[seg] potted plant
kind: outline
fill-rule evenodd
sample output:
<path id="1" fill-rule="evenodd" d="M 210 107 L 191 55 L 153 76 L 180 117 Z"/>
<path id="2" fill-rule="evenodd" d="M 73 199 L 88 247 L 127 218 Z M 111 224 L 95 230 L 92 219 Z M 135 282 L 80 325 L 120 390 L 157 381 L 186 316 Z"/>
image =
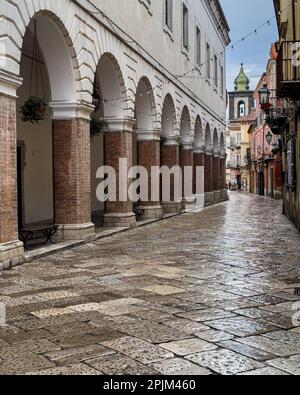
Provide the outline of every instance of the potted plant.
<path id="1" fill-rule="evenodd" d="M 38 122 L 48 120 L 52 113 L 52 111 L 47 101 L 46 101 L 42 98 L 38 96 L 30 96 L 28 99 L 21 108 L 22 119 L 24 123 L 25 122 L 38 123 Z"/>
<path id="2" fill-rule="evenodd" d="M 91 137 L 92 139 L 96 137 L 102 133 L 104 131 L 108 129 L 108 124 L 105 120 L 93 115 L 91 118 L 90 127 L 90 131 Z"/>

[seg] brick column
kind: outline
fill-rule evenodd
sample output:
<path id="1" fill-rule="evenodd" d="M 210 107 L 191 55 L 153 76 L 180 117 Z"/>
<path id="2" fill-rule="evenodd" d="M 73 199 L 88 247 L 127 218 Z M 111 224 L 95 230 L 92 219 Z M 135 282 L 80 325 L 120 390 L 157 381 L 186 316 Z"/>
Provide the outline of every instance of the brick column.
<path id="1" fill-rule="evenodd" d="M 53 153 L 54 195 L 54 207 L 55 221 L 59 226 L 59 231 L 57 237 L 67 240 L 74 239 L 81 239 L 94 234 L 94 225 L 91 221 L 90 162 L 90 115 L 93 110 L 91 106 L 81 105 L 74 104 L 67 109 L 63 105 L 63 114 L 61 105 L 52 103 L 53 113 Z"/>
<path id="2" fill-rule="evenodd" d="M 224 201 L 228 200 L 228 192 L 226 186 L 226 155 L 222 154 L 221 153 L 220 160 L 220 184 L 221 196 L 221 200 Z"/>
<path id="3" fill-rule="evenodd" d="M 193 192 L 195 196 L 196 200 L 196 208 L 203 208 L 204 206 L 205 201 L 204 188 L 204 177 L 205 155 L 202 149 L 199 150 L 195 149 L 194 151 L 193 160 Z"/>
<path id="4" fill-rule="evenodd" d="M 22 262 L 24 254 L 23 244 L 18 239 L 18 224 L 17 201 L 17 174 L 16 151 L 17 138 L 16 123 L 16 90 L 21 85 L 22 81 L 3 72 L 0 72 L 0 270 L 8 269 Z"/>
<path id="5" fill-rule="evenodd" d="M 133 138 L 132 134 L 133 126 L 135 121 L 130 119 L 110 119 L 112 120 L 106 119 L 109 125 L 108 130 L 104 135 L 104 161 L 106 166 L 112 167 L 115 169 L 117 178 L 117 201 L 108 201 L 106 204 L 106 212 L 104 216 L 104 226 L 109 227 L 134 227 L 136 223 L 135 215 L 133 212 L 133 202 L 130 201 L 128 196 L 129 184 L 128 172 L 132 167 L 132 160 Z M 127 168 L 120 168 L 120 160 L 126 161 Z M 124 191 L 119 190 L 120 183 L 121 181 Z"/>
<path id="6" fill-rule="evenodd" d="M 169 138 L 161 147 L 161 167 L 167 166 L 170 170 L 175 166 L 180 166 L 179 159 L 179 145 L 176 138 Z M 170 201 L 166 202 L 167 201 L 162 201 L 163 209 L 164 209 L 164 213 L 168 214 L 173 213 L 182 213 L 182 200 L 176 200 L 174 194 L 174 189 L 175 179 L 173 175 L 171 175 L 170 189 Z"/>
<path id="7" fill-rule="evenodd" d="M 195 197 L 193 193 L 193 181 L 194 183 L 193 176 L 193 144 L 183 144 L 180 150 L 180 165 L 182 170 L 183 180 L 183 204 L 185 211 L 189 211 L 195 209 Z M 190 172 L 188 169 L 191 169 L 191 175 Z M 188 176 L 192 179 L 187 179 Z M 187 188 L 187 190 L 184 189 Z"/>
<path id="8" fill-rule="evenodd" d="M 220 157 L 218 153 L 214 153 L 213 160 L 213 185 L 214 199 L 214 203 L 219 203 L 221 200 L 220 179 Z"/>
<path id="9" fill-rule="evenodd" d="M 141 131 L 137 130 L 138 146 L 138 165 L 143 167 L 147 170 L 148 176 L 148 201 L 141 201 L 141 207 L 144 211 L 143 218 L 146 219 L 159 219 L 163 217 L 163 208 L 160 201 L 159 190 L 159 183 L 158 186 L 157 195 L 158 200 L 153 200 L 152 193 L 152 181 L 155 181 L 151 179 L 152 171 L 151 173 L 152 167 L 160 167 L 161 154 L 160 151 L 160 132 L 149 132 Z"/>
<path id="10" fill-rule="evenodd" d="M 213 204 L 214 200 L 213 187 L 213 155 L 211 151 L 206 149 L 205 154 L 205 166 L 204 173 L 205 173 L 204 177 L 205 191 L 205 205 L 207 206 Z"/>

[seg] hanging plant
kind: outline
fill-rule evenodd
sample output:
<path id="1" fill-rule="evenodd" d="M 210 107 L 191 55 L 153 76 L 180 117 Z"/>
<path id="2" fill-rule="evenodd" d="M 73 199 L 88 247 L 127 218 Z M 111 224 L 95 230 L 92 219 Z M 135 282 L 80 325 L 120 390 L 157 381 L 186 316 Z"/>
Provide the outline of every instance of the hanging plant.
<path id="1" fill-rule="evenodd" d="M 95 115 L 91 117 L 90 128 L 90 134 L 92 139 L 96 137 L 106 130 L 108 129 L 108 123 L 103 119 L 99 118 Z"/>
<path id="2" fill-rule="evenodd" d="M 28 98 L 28 99 L 21 108 L 22 119 L 24 123 L 25 122 L 38 123 L 38 122 L 48 120 L 52 114 L 52 111 L 47 101 L 46 102 L 43 98 L 36 96 L 32 96 Z"/>

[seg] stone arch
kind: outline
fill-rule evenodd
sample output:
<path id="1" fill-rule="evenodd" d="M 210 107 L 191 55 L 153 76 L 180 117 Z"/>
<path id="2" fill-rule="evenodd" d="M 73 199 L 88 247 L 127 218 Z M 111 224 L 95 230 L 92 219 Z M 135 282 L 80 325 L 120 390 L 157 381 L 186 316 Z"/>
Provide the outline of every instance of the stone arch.
<path id="1" fill-rule="evenodd" d="M 182 111 L 180 123 L 180 134 L 182 143 L 193 143 L 194 141 L 194 133 L 192 132 L 191 125 L 191 118 L 189 110 L 187 106 L 184 106 L 183 110 Z"/>
<path id="2" fill-rule="evenodd" d="M 4 44 L 6 49 L 5 58 L 1 60 L 3 65 L 2 69 L 7 71 L 16 75 L 20 75 L 20 69 L 24 38 L 29 31 L 33 34 L 34 21 L 37 20 L 37 33 L 41 49 L 47 68 L 48 73 L 51 86 L 51 99 L 55 102 L 75 102 L 80 100 L 81 86 L 81 81 L 78 60 L 74 42 L 66 26 L 69 25 L 67 20 L 69 13 L 62 13 L 60 5 L 56 2 L 51 3 L 47 5 L 47 9 L 39 3 L 29 4 L 34 2 L 22 0 L 16 4 L 7 4 L 4 11 L 2 27 L 4 28 L 5 34 Z M 18 20 L 13 20 L 4 12 L 9 12 L 9 7 L 17 9 Z M 72 13 L 69 9 L 75 6 L 70 3 L 66 8 Z M 2 34 L 2 30 L 0 26 L 0 35 Z M 16 10 L 11 10 L 14 15 Z"/>
<path id="3" fill-rule="evenodd" d="M 176 111 L 173 99 L 171 95 L 167 94 L 165 97 L 162 110 L 162 133 L 165 138 L 175 137 L 176 133 L 175 131 L 176 127 Z"/>
<path id="4" fill-rule="evenodd" d="M 217 129 L 214 129 L 213 140 L 213 147 L 214 153 L 218 153 L 220 150 L 219 138 L 218 134 Z"/>
<path id="5" fill-rule="evenodd" d="M 195 126 L 195 134 L 194 132 L 195 138 L 195 148 L 198 149 L 202 149 L 204 144 L 203 134 L 202 121 L 200 116 L 199 115 L 196 117 Z"/>
<path id="6" fill-rule="evenodd" d="M 211 131 L 209 123 L 207 123 L 205 133 L 205 148 L 207 151 L 211 150 L 212 146 Z"/>
<path id="7" fill-rule="evenodd" d="M 101 102 L 102 110 L 104 118 L 111 119 L 120 119 L 124 117 L 126 110 L 126 88 L 122 72 L 119 64 L 116 58 L 110 53 L 104 53 L 101 57 L 97 66 L 95 77 L 94 89 L 97 93 Z"/>
<path id="8" fill-rule="evenodd" d="M 153 132 L 155 126 L 156 118 L 155 113 L 156 115 L 156 105 L 152 87 L 150 82 L 148 78 L 142 77 L 139 82 L 136 90 L 135 101 L 135 112 L 136 126 L 138 130 L 148 131 Z"/>
<path id="9" fill-rule="evenodd" d="M 221 155 L 225 155 L 226 153 L 226 143 L 224 134 L 222 131 L 220 138 L 220 149 Z"/>

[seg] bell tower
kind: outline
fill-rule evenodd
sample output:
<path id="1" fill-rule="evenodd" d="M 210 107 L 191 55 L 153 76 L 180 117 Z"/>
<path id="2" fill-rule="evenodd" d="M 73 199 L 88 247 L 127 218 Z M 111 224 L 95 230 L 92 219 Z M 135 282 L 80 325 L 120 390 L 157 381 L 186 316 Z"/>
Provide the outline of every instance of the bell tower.
<path id="1" fill-rule="evenodd" d="M 235 87 L 233 92 L 229 92 L 229 122 L 239 122 L 239 119 L 243 118 L 250 115 L 251 111 L 254 106 L 254 100 L 253 96 L 254 92 L 250 90 L 250 81 L 245 72 L 243 63 L 242 62 L 240 71 L 235 81 Z"/>

